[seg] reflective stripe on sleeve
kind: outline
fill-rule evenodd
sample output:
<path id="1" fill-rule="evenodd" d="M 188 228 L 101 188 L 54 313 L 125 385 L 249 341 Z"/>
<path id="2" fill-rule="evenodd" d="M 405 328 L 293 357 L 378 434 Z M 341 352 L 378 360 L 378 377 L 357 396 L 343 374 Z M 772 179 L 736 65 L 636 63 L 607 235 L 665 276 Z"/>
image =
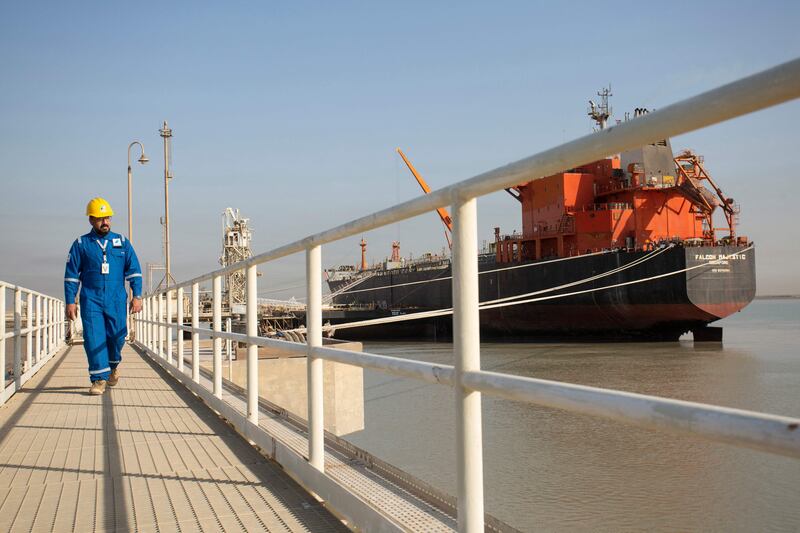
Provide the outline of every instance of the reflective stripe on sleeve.
<path id="1" fill-rule="evenodd" d="M 129 275 L 124 278 L 127 280 L 136 277 L 142 277 L 142 274 L 140 273 L 136 273 Z"/>
<path id="2" fill-rule="evenodd" d="M 71 278 L 64 278 L 64 281 L 67 282 L 71 282 L 80 283 L 80 281 L 79 279 Z"/>

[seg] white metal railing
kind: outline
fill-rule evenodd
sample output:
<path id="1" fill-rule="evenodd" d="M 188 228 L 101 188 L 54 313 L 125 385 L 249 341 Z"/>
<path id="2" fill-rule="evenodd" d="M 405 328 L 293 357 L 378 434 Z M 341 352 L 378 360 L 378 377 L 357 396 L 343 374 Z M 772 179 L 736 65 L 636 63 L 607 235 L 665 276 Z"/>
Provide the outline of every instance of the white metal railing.
<path id="1" fill-rule="evenodd" d="M 322 360 L 330 360 L 453 387 L 456 406 L 458 529 L 463 532 L 484 530 L 481 410 L 481 393 L 608 418 L 643 427 L 678 432 L 800 459 L 800 419 L 778 416 L 657 397 L 489 372 L 480 370 L 476 197 L 561 171 L 638 146 L 680 134 L 800 97 L 800 58 L 634 119 L 586 136 L 384 210 L 379 211 L 146 296 L 143 316 L 136 320 L 136 339 L 163 365 L 178 370 L 182 380 L 228 417 L 246 435 L 258 434 L 258 346 L 273 346 L 308 355 L 309 450 L 307 463 L 292 463 L 298 470 L 310 465 L 318 474 L 294 473 L 311 484 L 315 493 L 324 488 L 324 460 Z M 321 245 L 444 207 L 453 205 L 453 276 L 454 366 L 335 349 L 322 346 L 321 280 Z M 257 328 L 257 265 L 299 252 L 306 252 L 308 344 L 301 344 L 258 337 Z M 221 402 L 221 339 L 247 343 L 246 421 Z M 246 334 L 221 331 L 220 282 L 225 274 L 244 269 L 247 274 Z M 170 338 L 174 330 L 192 332 L 192 379 L 184 379 L 183 360 L 179 354 L 177 368 L 172 359 Z M 204 390 L 199 385 L 199 336 L 213 337 L 213 391 Z M 161 305 L 164 294 L 170 303 L 176 290 L 181 298 L 186 288 L 192 289 L 192 326 L 172 322 L 172 304 Z M 199 328 L 198 306 L 199 284 L 211 280 L 213 285 L 213 329 Z M 183 334 L 178 335 L 178 354 L 183 353 Z M 166 354 L 162 340 L 166 331 Z"/>
<path id="2" fill-rule="evenodd" d="M 0 405 L 2 405 L 14 394 L 63 347 L 66 330 L 65 309 L 63 301 L 27 288 L 0 281 L 0 348 L 0 372 L 3 378 L 0 384 Z M 7 359 L 6 348 L 8 339 L 13 339 L 13 362 L 11 374 L 13 381 L 7 386 Z M 13 292 L 13 326 L 9 332 L 7 329 L 7 291 Z M 25 356 L 23 360 L 23 340 L 25 345 Z M 23 315 L 26 320 L 23 328 Z"/>

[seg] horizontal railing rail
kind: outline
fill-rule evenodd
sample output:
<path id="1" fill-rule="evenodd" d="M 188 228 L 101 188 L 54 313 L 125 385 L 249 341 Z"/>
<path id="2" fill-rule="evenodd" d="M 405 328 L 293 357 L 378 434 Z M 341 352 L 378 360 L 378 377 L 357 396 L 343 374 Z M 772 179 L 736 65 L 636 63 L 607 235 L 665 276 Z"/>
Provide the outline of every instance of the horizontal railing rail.
<path id="1" fill-rule="evenodd" d="M 66 329 L 64 301 L 36 291 L 0 280 L 0 357 L 0 371 L 2 375 L 2 386 L 0 390 L 0 405 L 4 404 L 15 393 L 64 346 Z M 13 339 L 14 350 L 10 375 L 12 382 L 7 385 L 7 341 Z M 13 325 L 11 329 L 7 329 L 7 299 L 9 292 L 13 294 Z M 25 345 L 25 359 L 22 353 L 23 341 Z M 23 328 L 23 317 L 26 321 Z"/>
<path id="2" fill-rule="evenodd" d="M 297 476 L 311 481 L 310 489 L 319 493 L 325 486 L 324 439 L 322 412 L 322 360 L 335 361 L 454 388 L 456 412 L 458 530 L 479 532 L 484 529 L 481 412 L 481 393 L 522 402 L 599 416 L 647 428 L 677 432 L 800 459 L 800 419 L 715 406 L 485 371 L 480 370 L 476 198 L 480 196 L 585 164 L 618 152 L 671 137 L 800 97 L 800 58 L 653 112 L 363 217 L 145 296 L 143 316 L 135 321 L 137 341 L 154 359 L 185 374 L 183 332 L 191 333 L 191 383 L 183 380 L 216 406 L 222 398 L 221 340 L 225 339 L 247 344 L 246 417 L 224 408 L 242 432 L 250 434 L 258 429 L 258 346 L 269 346 L 308 355 L 308 459 L 292 462 L 293 468 L 315 470 L 315 476 L 305 470 Z M 443 365 L 322 346 L 321 245 L 425 213 L 452 203 L 453 223 L 452 259 L 454 366 Z M 300 252 L 306 252 L 307 313 L 307 344 L 268 339 L 258 336 L 257 265 Z M 247 274 L 246 333 L 223 332 L 221 325 L 221 288 L 224 275 L 243 269 Z M 212 337 L 213 378 L 210 391 L 199 389 L 199 337 Z M 199 327 L 199 285 L 211 280 L 213 309 L 211 329 Z M 191 326 L 184 325 L 183 303 L 186 290 L 191 290 Z M 173 343 L 178 354 L 173 358 Z"/>

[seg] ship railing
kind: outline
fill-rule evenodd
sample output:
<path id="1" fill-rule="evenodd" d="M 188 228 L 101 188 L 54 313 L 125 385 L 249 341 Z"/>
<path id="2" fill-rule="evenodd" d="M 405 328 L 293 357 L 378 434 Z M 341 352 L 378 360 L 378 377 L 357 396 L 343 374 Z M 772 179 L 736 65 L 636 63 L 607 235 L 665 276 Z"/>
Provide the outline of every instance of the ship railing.
<path id="1" fill-rule="evenodd" d="M 458 530 L 475 532 L 484 530 L 484 515 L 481 395 L 485 394 L 533 405 L 562 409 L 652 429 L 674 432 L 800 459 L 800 419 L 619 391 L 481 370 L 480 353 L 477 251 L 478 238 L 476 198 L 617 153 L 708 126 L 800 97 L 800 58 L 644 115 L 377 212 L 365 216 L 148 295 L 145 300 L 144 316 L 135 321 L 137 342 L 157 361 L 261 448 L 273 451 L 272 457 L 285 457 L 283 467 L 358 528 L 379 514 L 325 473 L 323 418 L 323 360 L 334 361 L 453 388 L 454 393 Z M 435 210 L 452 204 L 453 226 L 453 366 L 322 347 L 321 246 Z M 258 426 L 258 346 L 276 346 L 307 355 L 308 381 L 308 457 L 295 457 L 289 448 Z M 307 345 L 258 337 L 257 266 L 300 252 L 305 253 L 307 296 Z M 222 399 L 221 340 L 229 339 L 247 344 L 246 414 Z M 222 280 L 226 274 L 245 269 L 247 285 L 246 334 L 221 331 Z M 213 288 L 213 322 L 211 330 L 199 327 L 197 309 L 200 284 L 211 281 Z M 213 379 L 208 389 L 200 383 L 199 336 L 213 337 Z M 183 326 L 180 305 L 176 324 L 173 320 L 172 297 L 163 302 L 167 292 L 177 291 L 179 302 L 187 290 L 192 292 L 192 326 Z M 191 376 L 184 371 L 183 334 L 177 335 L 177 359 L 172 356 L 173 335 L 182 331 L 191 332 Z"/>
<path id="2" fill-rule="evenodd" d="M 0 280 L 0 368 L 3 378 L 0 384 L 0 405 L 4 404 L 14 394 L 64 347 L 66 334 L 65 306 L 63 301 L 45 294 Z M 8 372 L 8 355 L 6 351 L 9 341 L 13 341 L 13 352 L 11 362 L 11 371 Z M 12 324 L 9 329 L 7 311 L 7 300 L 10 296 L 12 303 Z M 23 343 L 25 348 L 23 357 Z M 9 377 L 11 382 L 7 383 Z"/>
<path id="3" fill-rule="evenodd" d="M 611 194 L 616 193 L 630 191 L 640 188 L 643 184 L 640 184 L 638 178 L 634 177 L 629 182 L 623 181 L 609 184 L 607 185 L 595 185 L 595 195 Z"/>
<path id="4" fill-rule="evenodd" d="M 572 207 L 571 212 L 592 212 L 614 210 L 629 210 L 633 209 L 632 204 L 625 202 L 609 202 L 605 203 L 595 203 L 577 207 Z"/>

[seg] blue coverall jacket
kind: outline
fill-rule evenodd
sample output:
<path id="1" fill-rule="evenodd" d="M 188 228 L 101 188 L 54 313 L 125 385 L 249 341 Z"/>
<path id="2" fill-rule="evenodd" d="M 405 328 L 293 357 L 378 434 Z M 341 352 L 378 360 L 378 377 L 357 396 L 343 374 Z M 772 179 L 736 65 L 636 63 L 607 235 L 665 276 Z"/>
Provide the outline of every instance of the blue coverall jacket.
<path id="1" fill-rule="evenodd" d="M 111 231 L 103 237 L 93 230 L 75 240 L 69 252 L 64 276 L 65 302 L 74 303 L 80 286 L 80 310 L 84 333 L 84 345 L 88 359 L 90 381 L 107 380 L 111 371 L 121 362 L 121 352 L 127 333 L 127 296 L 125 288 L 125 280 L 129 282 L 134 297 L 142 297 L 142 276 L 138 259 L 130 242 L 122 235 Z M 108 274 L 103 273 L 103 262 L 108 264 Z"/>

